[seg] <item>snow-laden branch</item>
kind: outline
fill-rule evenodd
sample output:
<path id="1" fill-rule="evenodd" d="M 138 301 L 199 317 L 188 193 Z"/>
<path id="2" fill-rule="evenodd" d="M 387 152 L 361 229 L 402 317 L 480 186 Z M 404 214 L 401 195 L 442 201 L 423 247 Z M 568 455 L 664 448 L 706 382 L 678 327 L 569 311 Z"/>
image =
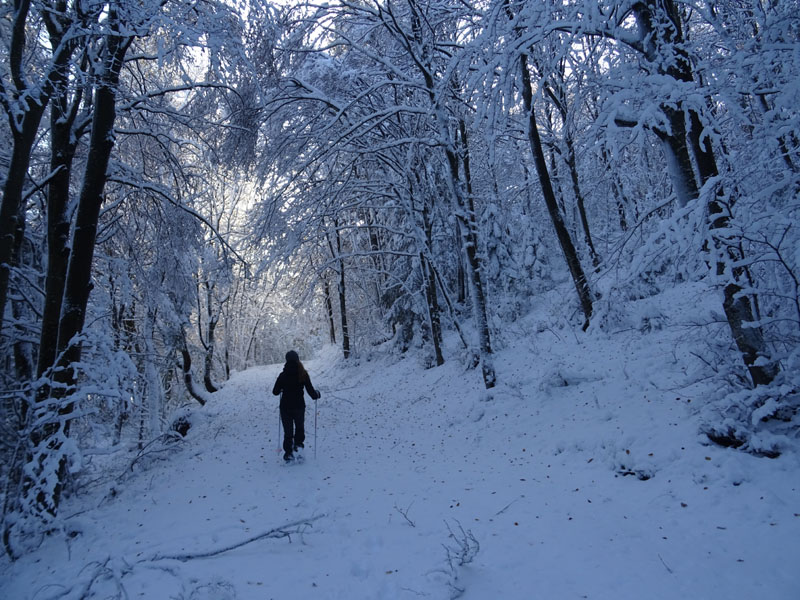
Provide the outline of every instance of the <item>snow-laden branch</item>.
<path id="1" fill-rule="evenodd" d="M 149 100 L 167 95 L 193 91 L 197 89 L 219 89 L 231 92 L 239 95 L 238 91 L 230 85 L 210 82 L 194 82 L 184 85 L 172 86 L 159 89 L 155 91 L 140 95 L 119 106 L 118 111 L 123 112 L 135 108 Z M 175 111 L 177 115 L 180 111 Z"/>
<path id="2" fill-rule="evenodd" d="M 123 173 L 117 172 L 113 175 L 109 176 L 108 181 L 113 182 L 136 189 L 152 193 L 164 199 L 177 208 L 185 212 L 198 220 L 205 225 L 220 242 L 243 264 L 247 264 L 247 260 L 237 252 L 217 230 L 217 228 L 203 215 L 173 197 L 171 193 L 164 187 L 154 183 L 145 181 L 139 178 L 125 177 Z M 132 173 L 130 174 L 138 177 L 138 174 Z"/>

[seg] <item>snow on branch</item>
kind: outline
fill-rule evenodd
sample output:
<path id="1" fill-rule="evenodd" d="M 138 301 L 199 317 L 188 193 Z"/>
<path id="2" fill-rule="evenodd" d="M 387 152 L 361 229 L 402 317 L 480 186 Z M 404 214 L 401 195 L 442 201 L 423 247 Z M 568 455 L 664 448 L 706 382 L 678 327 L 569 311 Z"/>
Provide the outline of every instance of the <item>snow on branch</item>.
<path id="1" fill-rule="evenodd" d="M 150 192 L 157 196 L 162 198 L 178 209 L 185 212 L 200 222 L 219 240 L 221 244 L 237 258 L 243 264 L 247 264 L 247 260 L 237 252 L 217 229 L 209 219 L 174 197 L 172 193 L 163 186 L 158 184 L 138 179 L 135 172 L 124 173 L 119 170 L 114 174 L 108 177 L 108 181 L 128 186 L 132 188 L 146 192 Z M 117 164 L 118 167 L 122 165 Z"/>

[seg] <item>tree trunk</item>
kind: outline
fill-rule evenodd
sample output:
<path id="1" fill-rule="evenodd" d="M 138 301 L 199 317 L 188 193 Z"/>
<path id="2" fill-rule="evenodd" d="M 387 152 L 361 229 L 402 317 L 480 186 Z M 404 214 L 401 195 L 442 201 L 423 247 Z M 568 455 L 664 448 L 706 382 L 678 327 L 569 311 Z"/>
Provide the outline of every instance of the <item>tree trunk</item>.
<path id="1" fill-rule="evenodd" d="M 153 336 L 153 332 L 155 328 L 155 315 L 149 312 L 147 329 L 143 332 L 145 350 L 146 354 L 144 371 L 146 379 L 146 412 L 149 418 L 149 427 L 148 438 L 153 439 L 162 433 L 162 414 L 164 407 L 164 391 L 162 383 L 162 378 L 158 372 L 155 361 L 156 351 Z"/>
<path id="2" fill-rule="evenodd" d="M 192 365 L 191 355 L 189 351 L 185 335 L 182 329 L 182 341 L 180 351 L 182 358 L 182 363 L 181 365 L 184 383 L 189 394 L 203 406 L 206 404 L 206 399 L 203 393 L 196 387 L 191 369 Z"/>
<path id="3" fill-rule="evenodd" d="M 478 229 L 472 193 L 469 148 L 465 121 L 459 119 L 458 144 L 445 146 L 445 153 L 448 161 L 451 190 L 457 206 L 456 217 L 460 225 L 461 244 L 466 260 L 467 272 L 466 277 L 470 292 L 473 315 L 479 338 L 479 348 L 483 379 L 486 390 L 496 386 L 496 374 L 493 363 L 493 354 L 489 326 L 487 302 L 483 277 L 483 260 L 480 254 Z M 464 170 L 463 181 L 460 174 L 460 166 Z"/>
<path id="4" fill-rule="evenodd" d="M 597 268 L 600 264 L 600 260 L 593 243 L 585 207 L 585 200 L 580 185 L 575 148 L 569 121 L 568 101 L 563 87 L 565 76 L 564 68 L 562 63 L 558 76 L 559 82 L 555 85 L 545 85 L 545 91 L 552 101 L 560 116 L 564 130 L 564 144 L 566 148 L 566 154 L 565 161 L 567 165 L 570 177 L 570 181 L 584 235 L 585 242 L 589 250 L 593 266 Z M 553 164 L 555 169 L 555 160 Z"/>
<path id="5" fill-rule="evenodd" d="M 118 72 L 104 80 L 95 92 L 95 103 L 90 146 L 73 234 L 72 250 L 68 267 L 61 320 L 59 325 L 58 350 L 64 353 L 60 361 L 64 374 L 71 370 L 71 364 L 79 361 L 81 356 L 81 344 L 73 339 L 83 328 L 89 296 L 92 286 L 91 279 L 92 267 L 100 209 L 102 204 L 108 165 L 114 142 L 113 129 L 115 118 L 116 87 L 119 76 Z M 73 375 L 69 375 L 68 383 L 74 383 Z"/>
<path id="6" fill-rule="evenodd" d="M 534 113 L 532 87 L 527 62 L 527 57 L 523 54 L 520 58 L 524 107 L 528 117 L 528 135 L 530 144 L 547 208 L 576 289 L 585 320 L 583 328 L 588 328 L 593 310 L 591 293 L 589 286 L 574 245 L 566 227 L 555 197 L 549 175 Z"/>
<path id="7" fill-rule="evenodd" d="M 567 163 L 570 174 L 571 183 L 577 206 L 586 244 L 589 250 L 593 266 L 597 269 L 600 264 L 600 259 L 594 245 L 586 212 L 585 205 L 585 201 L 580 187 L 574 145 L 570 137 L 568 135 L 566 141 L 567 149 Z"/>
<path id="8" fill-rule="evenodd" d="M 62 44 L 69 31 L 71 18 L 66 1 L 58 0 L 40 11 L 48 30 L 53 54 L 48 70 L 40 76 L 39 82 L 29 89 L 26 78 L 34 73 L 23 74 L 28 15 L 31 4 L 30 0 L 20 0 L 14 3 L 9 48 L 9 72 L 15 88 L 10 90 L 3 89 L 12 141 L 11 155 L 3 188 L 3 197 L 0 206 L 0 335 L 3 329 L 11 269 L 18 264 L 26 215 L 23 200 L 24 183 L 28 173 L 31 155 L 40 123 L 54 87 L 66 80 L 67 66 L 77 42 L 76 36 Z M 27 398 L 20 406 L 20 421 L 19 440 L 8 470 L 4 514 L 17 510 L 37 512 L 43 520 L 49 520 L 47 515 L 55 512 L 63 480 L 65 463 L 60 456 L 48 461 L 48 447 L 37 448 L 36 443 L 43 441 L 44 430 L 54 431 L 55 427 L 52 419 L 43 418 L 44 424 L 29 434 L 21 428 L 27 426 L 30 411 L 35 408 L 36 398 Z M 17 373 L 25 380 L 30 380 L 34 370 L 33 357 L 21 348 L 15 347 L 17 369 L 23 364 L 29 373 Z M 14 557 L 11 541 L 13 525 L 6 521 L 3 532 L 3 542 L 10 556 Z M 54 470 L 58 475 L 54 498 L 46 482 Z M 56 334 L 52 333 L 48 342 L 55 344 Z"/>
<path id="9" fill-rule="evenodd" d="M 437 366 L 441 366 L 445 362 L 442 351 L 442 344 L 443 340 L 441 324 L 440 308 L 437 296 L 436 283 L 433 266 L 428 258 L 421 251 L 420 256 L 420 266 L 422 270 L 425 283 L 425 289 L 432 340 L 434 347 L 434 352 Z M 433 256 L 433 225 L 430 214 L 430 207 L 427 202 L 423 201 L 423 224 L 428 255 Z"/>
<path id="10" fill-rule="evenodd" d="M 80 95 L 74 100 L 70 111 L 65 81 L 60 81 L 57 87 L 58 93 L 51 104 L 50 123 L 50 135 L 51 157 L 50 163 L 51 177 L 48 183 L 47 210 L 47 244 L 48 254 L 45 290 L 45 299 L 41 326 L 37 374 L 40 378 L 55 363 L 58 341 L 58 330 L 70 251 L 69 246 L 70 224 L 67 209 L 69 203 L 72 166 L 77 144 L 77 137 L 73 131 L 76 112 L 81 101 Z"/>
<path id="11" fill-rule="evenodd" d="M 212 378 L 213 363 L 215 350 L 215 330 L 218 323 L 216 315 L 209 323 L 207 333 L 208 337 L 204 360 L 204 385 L 206 390 L 210 393 L 218 392 L 218 386 L 215 385 Z"/>
<path id="12" fill-rule="evenodd" d="M 340 314 L 342 334 L 342 349 L 344 358 L 348 359 L 351 353 L 350 342 L 350 337 L 347 320 L 345 275 L 344 260 L 341 255 L 342 249 L 341 240 L 338 225 L 338 221 L 334 221 L 335 232 L 336 236 L 336 254 L 339 264 L 339 284 L 338 289 Z"/>
<path id="13" fill-rule="evenodd" d="M 623 183 L 612 167 L 610 158 L 607 150 L 604 146 L 601 151 L 602 161 L 609 173 L 611 185 L 611 190 L 614 195 L 617 211 L 619 225 L 622 232 L 628 231 L 627 207 L 629 206 L 630 202 L 624 191 Z"/>
<path id="14" fill-rule="evenodd" d="M 34 371 L 34 349 L 25 332 L 25 321 L 30 319 L 31 312 L 23 302 L 19 301 L 12 301 L 12 312 L 14 319 L 17 323 L 16 327 L 19 331 L 15 338 L 13 350 L 16 381 L 21 382 L 28 382 L 33 379 Z"/>
<path id="15" fill-rule="evenodd" d="M 457 304 L 462 305 L 466 303 L 467 299 L 467 277 L 464 262 L 463 251 L 458 257 L 456 267 L 456 300 Z M 455 229 L 456 241 L 457 246 L 462 247 L 462 234 L 460 222 L 456 219 L 456 225 Z"/>
<path id="16" fill-rule="evenodd" d="M 429 262 L 429 266 L 435 278 L 438 288 L 441 293 L 450 314 L 452 322 L 461 340 L 463 348 L 471 353 L 469 368 L 473 368 L 477 367 L 480 361 L 480 357 L 475 352 L 473 347 L 468 343 L 467 338 L 459 323 L 458 316 L 455 310 L 448 291 L 442 278 L 433 264 Z"/>
<path id="17" fill-rule="evenodd" d="M 335 323 L 331 297 L 331 292 L 328 280 L 326 277 L 323 281 L 323 290 L 324 300 L 327 318 L 328 319 L 330 343 L 335 345 L 336 343 Z"/>
<path id="18" fill-rule="evenodd" d="M 12 312 L 15 322 L 14 327 L 17 333 L 13 337 L 13 350 L 16 381 L 21 382 L 31 381 L 34 372 L 33 349 L 30 340 L 31 336 L 27 331 L 33 323 L 31 321 L 32 311 L 25 300 L 12 300 Z M 30 253 L 25 251 L 25 235 L 26 223 L 24 207 L 20 207 L 20 213 L 15 234 L 13 261 L 13 265 L 30 267 L 31 260 Z M 23 281 L 19 285 L 25 285 Z"/>
<path id="19" fill-rule="evenodd" d="M 258 317 L 255 322 L 250 333 L 244 359 L 245 367 L 249 366 L 249 360 L 254 343 L 256 339 L 256 335 L 262 317 Z M 263 312 L 263 305 L 261 309 Z"/>
<path id="20" fill-rule="evenodd" d="M 73 235 L 73 246 L 66 278 L 62 311 L 58 335 L 58 367 L 54 375 L 56 384 L 51 395 L 56 399 L 66 398 L 73 392 L 77 377 L 74 366 L 81 360 L 82 346 L 77 336 L 83 329 L 91 286 L 91 274 L 99 216 L 107 175 L 107 170 L 114 143 L 113 129 L 116 116 L 116 94 L 123 60 L 132 39 L 109 34 L 96 90 L 90 144 Z M 58 409 L 58 417 L 45 419 L 50 423 L 32 434 L 36 454 L 44 457 L 38 483 L 37 506 L 39 511 L 56 514 L 67 474 L 66 457 L 61 449 L 70 432 L 71 417 L 74 407 L 72 402 L 61 400 Z M 112 8 L 109 17 L 112 28 L 119 25 L 116 13 Z M 55 478 L 55 485 L 46 485 Z M 42 408 L 49 413 L 53 408 Z M 55 467 L 55 473 L 47 472 Z"/>
<path id="21" fill-rule="evenodd" d="M 784 162 L 789 170 L 793 173 L 797 173 L 799 167 L 795 164 L 791 149 L 796 149 L 800 147 L 800 141 L 795 137 L 794 133 L 787 133 L 789 134 L 779 135 L 776 142 Z M 759 94 L 758 99 L 762 117 L 772 112 L 774 108 L 764 94 Z"/>
<path id="22" fill-rule="evenodd" d="M 548 178 L 551 183 L 551 187 L 553 190 L 553 194 L 557 201 L 557 207 L 563 219 L 567 219 L 567 209 L 564 200 L 564 195 L 561 188 L 561 178 L 556 160 L 555 153 L 551 148 L 549 153 L 550 167 L 548 174 Z M 571 239 L 575 232 L 576 231 L 569 232 L 570 228 L 565 221 L 565 227 L 567 227 L 567 231 Z"/>
<path id="23" fill-rule="evenodd" d="M 364 216 L 368 230 L 368 235 L 373 264 L 376 270 L 376 275 L 374 285 L 376 300 L 376 306 L 380 307 L 382 311 L 385 309 L 383 299 L 383 291 L 385 279 L 385 268 L 381 242 L 378 231 L 374 226 L 375 220 L 373 209 L 369 208 L 364 211 Z"/>
<path id="24" fill-rule="evenodd" d="M 31 98 L 19 129 L 12 120 L 11 126 L 13 145 L 8 171 L 3 191 L 3 198 L 0 207 L 0 332 L 2 332 L 8 295 L 11 270 L 15 267 L 15 249 L 18 229 L 25 214 L 22 204 L 24 183 L 30 162 L 30 156 L 44 109 L 43 105 L 36 104 Z"/>
<path id="25" fill-rule="evenodd" d="M 213 364 L 215 349 L 215 332 L 219 317 L 219 313 L 215 314 L 213 310 L 213 292 L 214 286 L 207 281 L 205 282 L 206 292 L 206 314 L 208 321 L 206 336 L 204 341 L 201 327 L 199 333 L 205 351 L 204 358 L 204 375 L 203 379 L 205 388 L 209 393 L 215 393 L 219 389 L 214 383 L 212 377 Z M 200 316 L 198 313 L 198 325 L 200 326 Z M 199 290 L 198 288 L 198 306 L 199 304 Z"/>
<path id="26" fill-rule="evenodd" d="M 69 29 L 71 17 L 68 13 L 68 3 L 64 0 L 58 0 L 53 6 L 41 11 L 41 15 L 46 25 L 53 50 L 52 62 L 36 86 L 29 89 L 26 80 L 24 57 L 26 39 L 29 34 L 27 22 L 31 5 L 31 0 L 18 0 L 14 5 L 11 21 L 8 62 L 10 77 L 14 85 L 14 89 L 2 91 L 7 97 L 6 107 L 12 139 L 11 155 L 3 190 L 3 197 L 0 206 L 0 334 L 3 329 L 10 274 L 13 267 L 14 238 L 20 216 L 25 217 L 22 204 L 24 183 L 30 163 L 31 154 L 40 123 L 54 87 L 59 80 L 63 81 L 68 70 L 67 66 L 77 45 L 77 36 L 71 36 L 65 43 L 64 38 Z"/>
<path id="27" fill-rule="evenodd" d="M 346 301 L 345 284 L 344 261 L 340 259 L 339 301 L 342 333 L 342 349 L 344 358 L 349 359 L 351 350 L 350 347 L 350 336 L 347 322 Z"/>
<path id="28" fill-rule="evenodd" d="M 441 366 L 445 362 L 442 350 L 442 333 L 439 303 L 437 297 L 435 276 L 429 260 L 425 257 L 424 253 L 420 253 L 420 265 L 423 270 L 425 285 L 425 294 L 427 303 L 429 322 L 434 350 L 434 354 L 437 366 Z"/>
<path id="29" fill-rule="evenodd" d="M 770 359 L 761 327 L 753 325 L 758 319 L 753 307 L 756 300 L 743 293 L 743 287 L 752 288 L 746 264 L 744 252 L 741 245 L 741 240 L 729 240 L 726 234 L 730 221 L 730 200 L 726 203 L 722 187 L 718 187 L 715 193 L 711 194 L 708 205 L 709 223 L 709 231 L 717 252 L 717 256 L 721 257 L 716 264 L 716 273 L 718 277 L 727 275 L 729 281 L 725 285 L 723 291 L 723 306 L 731 332 L 754 384 L 759 385 L 767 385 L 776 377 L 780 370 L 779 363 Z M 707 139 L 701 144 L 699 131 L 700 125 L 698 117 L 695 113 L 691 119 L 692 123 L 690 141 L 695 150 L 699 171 L 704 184 L 718 175 L 715 158 L 710 143 Z"/>
<path id="30" fill-rule="evenodd" d="M 143 354 L 137 342 L 137 331 L 135 315 L 136 311 L 135 303 L 129 307 L 123 303 L 117 309 L 114 301 L 112 299 L 112 326 L 115 332 L 115 349 L 124 351 L 129 353 L 134 352 L 136 356 L 142 357 L 136 362 L 141 370 L 143 361 L 148 361 L 151 353 Z M 115 430 L 113 445 L 121 443 L 122 429 L 130 416 L 127 402 L 123 402 L 123 405 L 119 407 Z M 115 292 L 113 278 L 110 278 L 111 289 L 110 294 L 113 299 Z M 146 324 L 144 331 L 148 330 Z"/>
<path id="31" fill-rule="evenodd" d="M 691 156 L 686 141 L 685 118 L 683 112 L 664 105 L 662 109 L 670 125 L 671 132 L 668 134 L 659 130 L 654 130 L 660 140 L 667 164 L 667 169 L 673 188 L 678 206 L 682 208 L 699 196 L 699 189 L 692 164 Z"/>
<path id="32" fill-rule="evenodd" d="M 755 385 L 768 385 L 780 371 L 780 365 L 771 359 L 761 328 L 752 324 L 756 322 L 752 300 L 741 292 L 748 285 L 741 283 L 748 278 L 745 256 L 738 241 L 724 238 L 731 217 L 726 205 L 724 189 L 719 185 L 714 192 L 709 194 L 708 209 L 710 222 L 709 231 L 719 257 L 715 265 L 717 276 L 729 274 L 723 292 L 723 307 L 734 339 Z M 673 0 L 647 0 L 634 6 L 634 12 L 642 34 L 641 40 L 645 55 L 650 62 L 658 65 L 661 72 L 677 81 L 693 82 L 694 75 L 690 61 L 683 47 L 683 36 L 680 15 Z M 672 129 L 669 134 L 660 134 L 672 151 L 681 177 L 691 199 L 699 197 L 699 190 L 719 175 L 715 154 L 709 136 L 703 135 L 703 120 L 696 110 L 679 104 L 677 109 L 666 105 L 660 107 L 668 118 Z M 699 178 L 698 184 L 692 166 L 693 156 Z M 689 130 L 685 129 L 688 116 Z M 728 199 L 727 204 L 732 204 L 734 199 Z"/>

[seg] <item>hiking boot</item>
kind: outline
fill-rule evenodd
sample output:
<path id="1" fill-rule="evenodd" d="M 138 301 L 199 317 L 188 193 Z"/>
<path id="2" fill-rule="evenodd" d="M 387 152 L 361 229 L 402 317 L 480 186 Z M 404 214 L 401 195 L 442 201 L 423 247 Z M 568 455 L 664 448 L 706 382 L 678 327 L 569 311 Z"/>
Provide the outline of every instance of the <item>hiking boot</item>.
<path id="1" fill-rule="evenodd" d="M 293 460 L 293 456 L 291 452 L 286 452 L 283 457 L 285 462 L 290 462 Z"/>

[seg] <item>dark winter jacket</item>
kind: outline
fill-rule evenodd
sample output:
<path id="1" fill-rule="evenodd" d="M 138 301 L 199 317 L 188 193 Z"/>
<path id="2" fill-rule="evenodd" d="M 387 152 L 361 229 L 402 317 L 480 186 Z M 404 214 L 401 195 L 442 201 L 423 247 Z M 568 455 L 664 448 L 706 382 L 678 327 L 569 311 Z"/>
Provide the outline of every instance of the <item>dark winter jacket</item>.
<path id="1" fill-rule="evenodd" d="M 295 361 L 291 361 L 286 363 L 283 370 L 276 380 L 272 393 L 275 395 L 281 395 L 280 405 L 280 409 L 305 408 L 303 388 L 308 392 L 311 398 L 320 398 L 320 395 L 314 388 L 307 373 L 305 373 L 304 380 L 300 381 L 299 370 L 299 364 Z"/>

